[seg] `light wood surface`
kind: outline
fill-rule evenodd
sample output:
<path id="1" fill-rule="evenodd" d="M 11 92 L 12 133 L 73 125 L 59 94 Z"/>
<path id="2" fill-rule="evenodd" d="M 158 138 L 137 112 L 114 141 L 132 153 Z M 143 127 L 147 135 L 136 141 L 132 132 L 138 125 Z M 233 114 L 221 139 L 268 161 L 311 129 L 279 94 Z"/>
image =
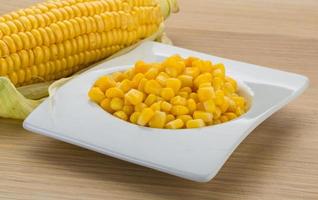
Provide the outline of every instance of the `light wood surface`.
<path id="1" fill-rule="evenodd" d="M 180 0 L 181 12 L 171 18 L 167 26 L 167 32 L 177 46 L 185 47 L 215 55 L 239 60 L 306 75 L 310 78 L 310 86 L 304 94 L 268 119 L 252 132 L 237 149 L 224 166 L 215 179 L 208 183 L 195 183 L 122 161 L 39 135 L 29 133 L 22 128 L 20 121 L 0 119 L 0 199 L 135 199 L 173 200 L 178 199 L 188 200 L 196 199 L 318 199 L 318 72 L 318 0 L 234 0 L 230 1 L 210 0 Z M 35 0 L 0 0 L 0 12 L 4 13 L 31 4 Z"/>

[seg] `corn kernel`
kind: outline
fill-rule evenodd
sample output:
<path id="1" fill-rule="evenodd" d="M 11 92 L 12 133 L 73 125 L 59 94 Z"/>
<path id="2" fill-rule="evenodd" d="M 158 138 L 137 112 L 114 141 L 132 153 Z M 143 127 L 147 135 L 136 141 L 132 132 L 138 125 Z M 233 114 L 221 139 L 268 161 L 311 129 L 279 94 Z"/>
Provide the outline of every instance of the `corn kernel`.
<path id="1" fill-rule="evenodd" d="M 200 73 L 200 69 L 196 67 L 186 67 L 184 71 L 184 74 L 187 75 L 192 76 L 193 78 L 197 77 Z"/>
<path id="2" fill-rule="evenodd" d="M 223 79 L 224 79 L 225 74 L 223 73 L 221 69 L 215 69 L 213 72 L 213 76 L 215 77 L 219 77 Z"/>
<path id="3" fill-rule="evenodd" d="M 201 67 L 200 69 L 201 73 L 207 72 L 212 73 L 214 69 L 214 68 L 211 62 L 209 61 L 202 61 Z"/>
<path id="4" fill-rule="evenodd" d="M 145 77 L 150 80 L 153 79 L 155 79 L 159 72 L 157 68 L 151 67 L 153 68 L 151 68 L 145 73 Z"/>
<path id="5" fill-rule="evenodd" d="M 198 58 L 190 56 L 189 57 L 185 59 L 186 68 L 187 67 L 191 67 L 194 61 L 198 60 Z"/>
<path id="6" fill-rule="evenodd" d="M 150 121 L 149 122 L 149 126 L 153 128 L 163 128 L 166 122 L 166 114 L 165 112 L 155 111 L 154 115 Z"/>
<path id="7" fill-rule="evenodd" d="M 134 107 L 131 105 L 124 105 L 122 109 L 129 117 L 134 111 Z"/>
<path id="8" fill-rule="evenodd" d="M 161 107 L 161 103 L 159 102 L 157 102 L 153 104 L 149 107 L 154 111 L 160 111 Z"/>
<path id="9" fill-rule="evenodd" d="M 117 82 L 121 82 L 123 80 L 128 78 L 128 76 L 127 76 L 122 72 L 114 72 L 111 76 L 113 80 L 115 80 Z"/>
<path id="10" fill-rule="evenodd" d="M 144 126 L 145 125 L 150 121 L 154 114 L 154 111 L 150 108 L 146 108 L 142 110 L 140 115 L 137 121 L 137 124 Z"/>
<path id="11" fill-rule="evenodd" d="M 224 113 L 224 115 L 230 120 L 237 118 L 237 115 L 235 113 L 231 112 Z"/>
<path id="12" fill-rule="evenodd" d="M 235 101 L 230 98 L 227 96 L 225 96 L 225 101 L 228 102 L 229 107 L 228 108 L 227 110 L 231 112 L 235 112 L 237 106 L 236 105 Z"/>
<path id="13" fill-rule="evenodd" d="M 181 92 L 181 91 L 177 93 L 177 96 L 180 96 L 187 99 L 189 95 L 189 93 L 185 92 Z"/>
<path id="14" fill-rule="evenodd" d="M 193 113 L 196 109 L 196 102 L 191 98 L 187 100 L 187 106 L 189 110 L 190 113 Z"/>
<path id="15" fill-rule="evenodd" d="M 147 105 L 144 103 L 140 103 L 134 106 L 135 111 L 141 112 L 143 109 L 147 108 Z"/>
<path id="16" fill-rule="evenodd" d="M 215 104 L 218 105 L 222 105 L 224 101 L 224 92 L 221 90 L 217 90 L 215 93 Z"/>
<path id="17" fill-rule="evenodd" d="M 190 93 L 189 98 L 191 98 L 196 102 L 198 102 L 199 101 L 197 93 L 193 92 L 194 93 Z"/>
<path id="18" fill-rule="evenodd" d="M 119 88 L 120 89 L 125 93 L 131 89 L 131 81 L 127 79 L 124 80 L 119 83 L 118 89 Z"/>
<path id="19" fill-rule="evenodd" d="M 192 118 L 190 115 L 179 115 L 177 118 L 182 120 L 184 123 L 184 124 L 188 123 L 186 122 L 193 119 Z"/>
<path id="20" fill-rule="evenodd" d="M 124 95 L 123 91 L 116 87 L 112 87 L 112 88 L 107 89 L 105 94 L 107 94 L 105 95 L 109 98 L 119 97 L 123 97 Z"/>
<path id="21" fill-rule="evenodd" d="M 244 97 L 234 96 L 236 97 L 232 97 L 233 100 L 238 107 L 244 108 L 245 106 L 245 101 Z"/>
<path id="22" fill-rule="evenodd" d="M 216 107 L 214 101 L 212 99 L 208 99 L 210 100 L 205 101 L 202 103 L 204 107 L 204 109 L 208 112 L 214 113 L 213 112 L 215 111 Z"/>
<path id="23" fill-rule="evenodd" d="M 103 91 L 98 87 L 92 87 L 89 92 L 88 95 L 90 98 L 92 100 L 98 103 L 100 103 L 104 98 L 105 100 L 105 96 Z"/>
<path id="24" fill-rule="evenodd" d="M 112 87 L 114 87 L 116 86 L 116 82 L 111 78 L 107 76 L 103 76 L 97 80 L 94 85 L 97 87 L 99 87 L 103 92 L 107 91 L 105 90 Z"/>
<path id="25" fill-rule="evenodd" d="M 169 103 L 165 101 L 162 101 L 160 106 L 162 111 L 169 112 L 170 112 L 170 111 L 172 107 L 173 106 Z"/>
<path id="26" fill-rule="evenodd" d="M 136 73 L 138 74 L 134 75 L 133 79 L 132 77 L 131 85 L 133 88 L 137 88 L 139 84 L 140 80 L 144 78 L 144 74 L 140 73 Z"/>
<path id="27" fill-rule="evenodd" d="M 227 122 L 229 120 L 227 116 L 226 115 L 222 115 L 219 119 L 222 123 Z"/>
<path id="28" fill-rule="evenodd" d="M 180 89 L 180 92 L 185 92 L 190 94 L 192 91 L 193 90 L 189 87 L 184 87 Z"/>
<path id="29" fill-rule="evenodd" d="M 229 95 L 230 94 L 234 93 L 235 91 L 235 90 L 232 85 L 231 83 L 227 82 L 224 84 L 224 88 L 225 94 Z"/>
<path id="30" fill-rule="evenodd" d="M 165 126 L 166 128 L 173 129 L 178 129 L 183 127 L 184 126 L 184 122 L 180 119 L 175 119 L 175 120 L 168 122 Z"/>
<path id="31" fill-rule="evenodd" d="M 209 82 L 205 82 L 207 83 L 203 83 L 199 85 L 199 88 L 206 87 L 212 87 L 212 84 Z"/>
<path id="32" fill-rule="evenodd" d="M 135 112 L 131 114 L 130 117 L 130 122 L 134 123 L 135 124 L 136 124 L 140 115 L 140 112 Z"/>
<path id="33" fill-rule="evenodd" d="M 148 81 L 148 79 L 144 78 L 142 78 L 139 82 L 137 89 L 140 91 L 144 92 L 144 90 L 145 86 Z"/>
<path id="34" fill-rule="evenodd" d="M 237 116 L 240 116 L 245 113 L 244 109 L 239 107 L 237 107 L 235 112 Z"/>
<path id="35" fill-rule="evenodd" d="M 227 102 L 225 99 L 221 105 L 219 105 L 219 106 L 221 110 L 222 113 L 226 112 L 228 110 L 229 106 L 228 102 Z"/>
<path id="36" fill-rule="evenodd" d="M 173 107 L 172 105 L 171 113 L 175 115 L 185 115 L 189 113 L 189 109 L 187 107 L 180 105 L 174 105 Z"/>
<path id="37" fill-rule="evenodd" d="M 175 94 L 173 89 L 171 88 L 164 88 L 162 89 L 160 94 L 163 99 L 168 100 L 169 100 L 174 97 Z"/>
<path id="38" fill-rule="evenodd" d="M 172 88 L 175 94 L 178 92 L 181 87 L 181 81 L 179 79 L 175 78 L 168 78 L 166 81 L 166 87 L 171 88 Z"/>
<path id="39" fill-rule="evenodd" d="M 155 80 L 150 80 L 146 82 L 144 89 L 145 92 L 149 94 L 154 94 L 159 95 L 161 90 L 161 85 Z"/>
<path id="40" fill-rule="evenodd" d="M 199 88 L 197 92 L 198 93 L 198 97 L 199 101 L 203 102 L 213 98 L 215 97 L 215 95 L 213 87 L 202 87 L 204 88 Z"/>
<path id="41" fill-rule="evenodd" d="M 192 120 L 188 120 L 186 124 L 186 128 L 199 128 L 205 126 L 205 124 L 203 120 L 201 119 L 194 119 Z"/>
<path id="42" fill-rule="evenodd" d="M 192 80 L 193 82 L 193 77 L 189 75 L 186 75 L 182 74 L 184 75 L 179 75 L 177 78 L 181 81 L 182 85 L 182 87 L 192 87 L 193 83 Z"/>
<path id="43" fill-rule="evenodd" d="M 213 114 L 211 113 L 206 112 L 202 111 L 195 111 L 193 114 L 193 118 L 196 119 L 202 119 L 203 121 L 209 123 L 207 122 L 212 122 L 213 118 Z"/>
<path id="44" fill-rule="evenodd" d="M 231 84 L 234 89 L 235 93 L 237 90 L 237 83 L 233 78 L 229 77 L 225 77 L 225 80 Z"/>
<path id="45" fill-rule="evenodd" d="M 171 121 L 175 120 L 175 116 L 171 114 L 168 114 L 166 117 L 166 123 L 170 122 Z"/>
<path id="46" fill-rule="evenodd" d="M 205 109 L 202 102 L 200 102 L 196 104 L 196 106 L 197 110 L 201 111 L 205 111 Z"/>
<path id="47" fill-rule="evenodd" d="M 134 69 L 135 73 L 146 73 L 148 71 L 149 67 L 149 65 L 142 61 L 137 61 L 135 64 Z"/>
<path id="48" fill-rule="evenodd" d="M 105 110 L 110 113 L 113 113 L 114 111 L 110 106 L 110 104 L 111 100 L 107 98 L 106 98 L 100 102 L 100 106 Z"/>
<path id="49" fill-rule="evenodd" d="M 157 101 L 157 96 L 153 94 L 149 94 L 145 100 L 144 103 L 148 106 L 150 106 Z"/>
<path id="50" fill-rule="evenodd" d="M 224 82 L 222 78 L 218 77 L 214 77 L 212 81 L 213 87 L 217 90 L 221 90 L 223 88 Z"/>
<path id="51" fill-rule="evenodd" d="M 110 103 L 111 110 L 112 109 L 116 111 L 121 110 L 123 107 L 124 102 L 123 101 L 121 98 L 116 97 L 112 99 Z"/>
<path id="52" fill-rule="evenodd" d="M 185 106 L 187 103 L 187 99 L 183 97 L 179 96 L 174 96 L 176 97 L 173 97 L 170 101 L 171 104 L 176 105 L 181 105 Z"/>
<path id="53" fill-rule="evenodd" d="M 220 108 L 218 107 L 216 107 L 214 112 L 213 113 L 213 119 L 217 119 L 221 116 L 222 112 Z"/>
<path id="54" fill-rule="evenodd" d="M 125 100 L 126 100 L 132 104 L 132 105 L 136 105 L 142 102 L 143 100 L 144 94 L 141 92 L 135 89 L 131 89 L 128 93 L 125 94 Z"/>
<path id="55" fill-rule="evenodd" d="M 123 120 L 127 121 L 128 117 L 124 111 L 118 111 L 113 114 L 113 115 Z"/>
<path id="56" fill-rule="evenodd" d="M 212 79 L 212 75 L 209 73 L 204 73 L 202 74 L 201 74 L 194 79 L 194 85 L 198 88 L 200 84 L 207 83 L 211 83 Z"/>
<path id="57" fill-rule="evenodd" d="M 170 79 L 169 75 L 164 72 L 160 72 L 156 78 L 157 81 L 163 86 L 167 85 L 166 84 L 166 81 L 169 77 Z"/>
<path id="58" fill-rule="evenodd" d="M 174 56 L 167 58 L 163 63 L 163 65 L 165 68 L 166 73 L 173 77 L 175 77 L 183 71 L 185 67 L 185 65 L 181 58 L 179 57 Z"/>
<path id="59" fill-rule="evenodd" d="M 221 63 L 217 63 L 219 64 L 216 64 L 213 66 L 214 68 L 220 70 L 224 75 L 225 73 L 225 66 Z"/>

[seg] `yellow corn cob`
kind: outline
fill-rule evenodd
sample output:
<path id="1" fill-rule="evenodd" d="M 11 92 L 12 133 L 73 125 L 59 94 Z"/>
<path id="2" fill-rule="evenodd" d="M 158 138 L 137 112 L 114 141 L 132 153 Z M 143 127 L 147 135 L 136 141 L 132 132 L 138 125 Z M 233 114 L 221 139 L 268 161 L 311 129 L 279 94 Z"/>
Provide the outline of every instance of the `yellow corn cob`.
<path id="1" fill-rule="evenodd" d="M 70 75 L 78 71 L 92 63 L 110 56 L 116 52 L 154 34 L 158 29 L 163 20 L 170 12 L 164 7 L 175 2 L 171 1 L 158 0 L 90 0 L 51 0 L 37 4 L 31 7 L 7 14 L 0 17 L 0 76 L 7 76 L 15 86 L 21 86 L 39 82 L 54 80 Z"/>

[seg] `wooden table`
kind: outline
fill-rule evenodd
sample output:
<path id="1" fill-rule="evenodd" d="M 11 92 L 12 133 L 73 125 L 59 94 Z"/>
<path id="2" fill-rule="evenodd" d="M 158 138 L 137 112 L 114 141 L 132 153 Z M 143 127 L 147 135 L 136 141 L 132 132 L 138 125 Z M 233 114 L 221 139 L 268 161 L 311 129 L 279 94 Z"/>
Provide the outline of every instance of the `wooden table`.
<path id="1" fill-rule="evenodd" d="M 65 143 L 35 134 L 30 134 L 22 129 L 20 121 L 0 119 L 0 199 L 147 199 L 164 200 L 179 199 L 280 199 L 318 199 L 318 80 L 318 0 L 297 0 L 251 0 L 231 1 L 209 0 L 181 0 L 181 13 L 173 16 L 167 25 L 167 32 L 176 45 L 220 56 L 244 61 L 301 74 L 308 76 L 311 82 L 310 86 L 304 94 L 261 124 L 238 148 L 226 163 L 215 179 L 208 183 L 198 183 L 185 180 L 109 157 Z M 0 0 L 1 13 L 31 4 L 35 0 Z"/>

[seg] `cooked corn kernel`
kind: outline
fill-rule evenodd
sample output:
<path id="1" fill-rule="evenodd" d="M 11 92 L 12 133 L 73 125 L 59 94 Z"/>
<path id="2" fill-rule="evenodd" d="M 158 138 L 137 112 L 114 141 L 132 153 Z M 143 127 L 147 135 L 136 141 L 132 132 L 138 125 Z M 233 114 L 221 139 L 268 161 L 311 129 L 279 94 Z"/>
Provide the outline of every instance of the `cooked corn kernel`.
<path id="1" fill-rule="evenodd" d="M 154 111 L 150 108 L 146 108 L 142 110 L 139 117 L 138 116 L 137 124 L 144 126 L 150 121 L 154 114 Z"/>
<path id="2" fill-rule="evenodd" d="M 186 124 L 186 128 L 199 128 L 205 126 L 205 124 L 203 120 L 201 119 L 194 119 L 192 120 L 188 120 Z"/>
<path id="3" fill-rule="evenodd" d="M 149 94 L 145 100 L 144 103 L 148 106 L 150 106 L 157 101 L 157 96 L 153 94 Z"/>
<path id="4" fill-rule="evenodd" d="M 125 99 L 133 105 L 136 105 L 142 102 L 143 100 L 144 94 L 141 92 L 135 89 L 131 89 L 128 93 L 125 94 Z"/>
<path id="5" fill-rule="evenodd" d="M 169 103 L 165 101 L 162 101 L 160 107 L 161 105 L 161 110 L 167 112 L 167 113 L 170 112 L 170 111 L 172 107 L 173 106 Z"/>
<path id="6" fill-rule="evenodd" d="M 116 87 L 112 87 L 112 88 L 107 89 L 105 95 L 106 93 L 106 97 L 110 98 L 119 97 L 120 97 L 120 98 L 124 96 L 124 95 L 123 91 Z"/>
<path id="7" fill-rule="evenodd" d="M 165 126 L 166 120 L 166 114 L 165 112 L 155 111 L 155 112 L 152 118 L 149 122 L 149 126 L 153 128 L 163 128 Z"/>
<path id="8" fill-rule="evenodd" d="M 170 101 L 171 104 L 176 105 L 181 105 L 186 106 L 187 102 L 187 99 L 183 97 L 179 96 L 174 96 L 176 97 L 173 97 Z"/>
<path id="9" fill-rule="evenodd" d="M 121 98 L 116 97 L 112 99 L 110 103 L 110 108 L 116 111 L 118 111 L 122 109 L 123 107 L 124 102 L 123 101 Z"/>
<path id="10" fill-rule="evenodd" d="M 161 91 L 160 95 L 162 95 L 160 96 L 166 100 L 169 100 L 174 97 L 175 93 L 173 89 L 171 88 L 163 88 Z"/>
<path id="11" fill-rule="evenodd" d="M 113 115 L 123 120 L 127 121 L 128 117 L 126 113 L 123 111 L 116 111 Z"/>
<path id="12" fill-rule="evenodd" d="M 174 105 L 173 107 L 172 105 L 171 113 L 175 115 L 184 115 L 189 113 L 189 109 L 187 107 L 179 105 Z"/>
<path id="13" fill-rule="evenodd" d="M 179 115 L 177 118 L 182 120 L 184 123 L 184 124 L 188 123 L 186 122 L 193 119 L 192 118 L 190 115 Z"/>
<path id="14" fill-rule="evenodd" d="M 203 121 L 209 123 L 207 122 L 212 122 L 213 118 L 213 114 L 211 113 L 200 111 L 195 111 L 193 114 L 193 118 L 196 119 L 202 119 Z"/>
<path id="15" fill-rule="evenodd" d="M 183 127 L 184 126 L 184 122 L 180 119 L 175 119 L 175 120 L 168 122 L 165 126 L 166 128 L 173 129 L 179 129 Z"/>
<path id="16" fill-rule="evenodd" d="M 175 94 L 178 92 L 181 87 L 181 81 L 179 79 L 175 78 L 168 78 L 166 81 L 166 87 L 171 88 L 172 88 Z"/>
<path id="17" fill-rule="evenodd" d="M 153 128 L 167 128 L 171 129 L 188 128 L 196 128 L 226 122 L 236 118 L 245 113 L 246 105 L 246 99 L 237 93 L 237 85 L 235 80 L 229 77 L 225 76 L 225 67 L 221 64 L 213 65 L 210 61 L 206 61 L 191 57 L 184 59 L 176 55 L 165 60 L 163 64 L 157 63 L 146 63 L 142 61 L 138 61 L 133 68 L 123 72 L 117 72 L 107 76 L 103 76 L 97 80 L 89 92 L 90 99 L 100 104 L 103 109 L 119 118 L 141 126 L 147 126 Z M 10 70 L 10 77 L 17 82 L 31 79 L 32 73 L 26 70 L 20 69 L 15 73 L 11 68 L 20 63 L 37 62 L 35 59 L 29 60 L 18 56 L 22 53 L 18 53 L 17 56 L 9 56 L 0 60 L 5 67 L 0 72 L 3 74 Z M 44 64 L 40 64 L 39 68 L 35 68 L 34 74 L 48 74 L 52 73 L 51 64 L 50 68 L 46 69 Z M 87 45 L 98 45 L 98 38 L 93 34 L 89 34 L 87 41 Z M 66 60 L 57 63 L 57 67 L 64 69 L 70 60 Z M 46 59 L 45 48 L 37 48 L 44 55 L 40 59 Z M 63 54 L 66 53 L 62 45 Z M 89 28 L 93 30 L 93 24 Z M 59 53 L 53 49 L 56 55 Z M 93 44 L 89 43 L 92 38 Z M 18 44 L 16 48 L 20 48 Z M 69 48 L 66 44 L 65 48 Z"/>
<path id="18" fill-rule="evenodd" d="M 98 87 L 92 87 L 89 92 L 88 94 L 91 100 L 96 101 L 94 102 L 100 103 L 105 97 L 104 92 Z"/>

